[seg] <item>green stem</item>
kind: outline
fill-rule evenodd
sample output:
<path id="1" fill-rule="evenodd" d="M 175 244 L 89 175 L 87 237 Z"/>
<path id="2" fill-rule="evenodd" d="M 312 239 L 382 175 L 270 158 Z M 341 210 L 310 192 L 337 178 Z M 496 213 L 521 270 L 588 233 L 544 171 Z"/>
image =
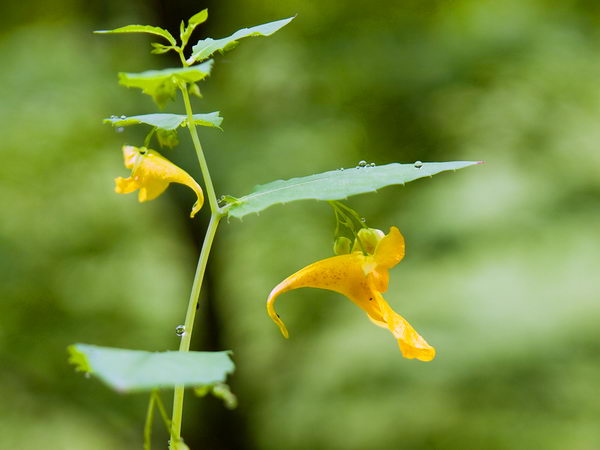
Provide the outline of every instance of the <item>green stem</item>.
<path id="1" fill-rule="evenodd" d="M 336 237 L 339 231 L 339 227 L 340 223 L 350 230 L 355 240 L 359 245 L 364 255 L 368 255 L 366 251 L 361 240 L 359 240 L 358 233 L 352 220 L 353 219 L 358 223 L 360 228 L 367 228 L 366 224 L 362 220 L 356 212 L 351 208 L 336 200 L 328 202 L 334 211 L 336 219 Z"/>
<path id="2" fill-rule="evenodd" d="M 175 50 L 178 54 L 180 58 L 181 64 L 182 62 L 183 67 L 188 67 L 189 65 L 186 60 L 183 52 L 183 48 L 179 47 L 176 47 Z"/>
<path id="3" fill-rule="evenodd" d="M 203 243 L 192 287 L 184 325 L 184 333 L 181 339 L 179 351 L 184 352 L 189 351 L 197 307 L 203 279 L 212 245 L 220 219 L 223 217 L 224 213 L 219 207 L 205 157 L 202 148 L 193 119 L 193 113 L 189 96 L 186 85 L 180 85 L 187 116 L 188 127 L 198 159 L 202 175 L 204 180 L 211 211 L 211 217 Z M 181 431 L 183 415 L 183 404 L 185 391 L 184 386 L 176 386 L 174 392 L 173 407 L 171 423 L 171 441 L 170 448 L 177 448 L 177 444 L 181 441 Z"/>
<path id="4" fill-rule="evenodd" d="M 180 343 L 179 351 L 185 352 L 189 351 L 196 312 L 202 283 L 210 252 L 211 248 L 221 216 L 218 214 L 212 214 L 202 247 L 194 279 L 189 301 L 184 327 L 185 331 Z M 177 386 L 175 390 L 173 404 L 173 411 L 171 423 L 171 441 L 175 443 L 181 440 L 181 431 L 183 412 L 184 386 Z"/>
<path id="5" fill-rule="evenodd" d="M 202 149 L 193 118 L 193 113 L 188 92 L 185 86 L 180 87 L 183 97 L 187 115 L 188 128 L 195 148 L 206 187 L 209 202 L 212 214 L 221 215 L 222 213 L 219 207 L 206 160 Z"/>
<path id="6" fill-rule="evenodd" d="M 151 442 L 152 426 L 154 414 L 154 407 L 156 406 L 160 414 L 167 431 L 170 432 L 171 426 L 170 421 L 166 413 L 166 411 L 157 389 L 151 390 L 144 430 L 144 450 L 151 450 Z"/>
<path id="7" fill-rule="evenodd" d="M 156 128 L 153 127 L 152 129 L 147 135 L 144 141 L 144 147 L 149 148 L 151 140 L 156 131 Z"/>
<path id="8" fill-rule="evenodd" d="M 158 390 L 155 390 L 154 393 L 155 400 L 157 408 L 158 409 L 164 424 L 167 431 L 168 432 L 170 432 L 171 426 L 171 422 L 166 412 L 166 410 L 163 403 L 159 393 Z"/>
<path id="9" fill-rule="evenodd" d="M 155 391 L 152 391 L 149 402 L 148 407 L 144 430 L 144 450 L 151 450 L 151 437 L 153 416 L 155 399 Z"/>

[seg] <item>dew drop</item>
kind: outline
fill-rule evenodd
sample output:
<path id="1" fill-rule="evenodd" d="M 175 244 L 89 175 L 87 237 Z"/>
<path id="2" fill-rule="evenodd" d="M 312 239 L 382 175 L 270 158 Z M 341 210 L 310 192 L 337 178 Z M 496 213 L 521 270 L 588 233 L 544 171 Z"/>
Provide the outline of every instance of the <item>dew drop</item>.
<path id="1" fill-rule="evenodd" d="M 116 115 L 112 115 L 111 114 L 110 119 L 117 119 L 117 116 Z"/>
<path id="2" fill-rule="evenodd" d="M 359 220 L 363 223 L 367 222 L 366 221 L 366 217 L 365 219 L 364 217 Z"/>
<path id="3" fill-rule="evenodd" d="M 371 163 L 370 162 L 369 167 L 374 167 L 377 165 L 375 163 Z"/>
<path id="4" fill-rule="evenodd" d="M 183 325 L 178 325 L 175 330 L 176 335 L 180 337 L 184 336 L 186 332 L 185 330 L 185 326 Z"/>
<path id="5" fill-rule="evenodd" d="M 414 163 L 414 167 L 418 169 L 422 168 L 423 164 L 421 161 L 417 161 Z"/>
<path id="6" fill-rule="evenodd" d="M 128 118 L 124 115 L 121 115 L 120 118 L 121 119 L 125 119 Z"/>
<path id="7" fill-rule="evenodd" d="M 366 167 L 367 166 L 367 162 L 365 160 L 361 160 L 361 162 L 360 160 L 357 167 L 362 168 L 362 167 Z"/>
<path id="8" fill-rule="evenodd" d="M 122 133 L 124 131 L 124 127 L 119 127 L 114 130 L 118 133 Z"/>

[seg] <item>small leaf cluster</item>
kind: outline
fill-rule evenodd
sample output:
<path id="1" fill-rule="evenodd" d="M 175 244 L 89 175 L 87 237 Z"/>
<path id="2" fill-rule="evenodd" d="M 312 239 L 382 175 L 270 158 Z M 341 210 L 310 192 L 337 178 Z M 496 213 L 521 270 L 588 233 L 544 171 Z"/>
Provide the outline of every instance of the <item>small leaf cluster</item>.
<path id="1" fill-rule="evenodd" d="M 176 97 L 178 90 L 184 89 L 191 95 L 202 98 L 198 83 L 210 75 L 213 65 L 213 60 L 207 59 L 216 52 L 222 53 L 235 47 L 240 39 L 255 36 L 270 36 L 291 21 L 293 17 L 239 30 L 227 37 L 220 39 L 207 38 L 198 41 L 192 48 L 192 53 L 189 58 L 185 59 L 185 51 L 194 30 L 208 19 L 208 13 L 205 9 L 180 24 L 179 44 L 174 36 L 167 30 L 159 27 L 147 25 L 130 25 L 110 30 L 102 30 L 94 32 L 102 34 L 129 33 L 143 33 L 161 37 L 168 41 L 168 45 L 158 42 L 151 42 L 152 49 L 151 53 L 162 54 L 173 51 L 179 55 L 183 67 L 144 71 L 140 73 L 119 73 L 119 83 L 125 87 L 141 89 L 142 93 L 149 95 L 161 109 Z M 155 134 L 160 145 L 164 147 L 172 147 L 178 144 L 177 129 L 181 126 L 187 126 L 190 122 L 185 120 L 184 115 L 162 114 L 139 115 L 123 118 L 112 117 L 104 121 L 118 127 L 135 124 L 146 124 L 153 127 L 148 137 L 147 142 Z M 202 114 L 195 114 L 193 120 L 195 125 L 214 127 L 220 128 L 222 119 L 217 112 Z"/>

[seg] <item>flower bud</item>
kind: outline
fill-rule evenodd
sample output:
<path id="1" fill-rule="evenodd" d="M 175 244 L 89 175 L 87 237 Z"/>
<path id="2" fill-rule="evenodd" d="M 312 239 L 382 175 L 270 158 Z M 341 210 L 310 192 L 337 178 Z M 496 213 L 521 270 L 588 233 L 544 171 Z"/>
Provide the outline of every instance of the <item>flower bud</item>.
<path id="1" fill-rule="evenodd" d="M 352 252 L 357 251 L 364 251 L 369 254 L 373 254 L 376 247 L 380 240 L 385 236 L 384 232 L 378 229 L 370 228 L 363 228 L 358 231 L 356 240 L 352 249 Z"/>
<path id="2" fill-rule="evenodd" d="M 334 242 L 333 250 L 336 255 L 340 255 L 349 254 L 351 251 L 352 241 L 348 238 L 343 236 L 339 236 L 341 237 L 336 238 Z"/>

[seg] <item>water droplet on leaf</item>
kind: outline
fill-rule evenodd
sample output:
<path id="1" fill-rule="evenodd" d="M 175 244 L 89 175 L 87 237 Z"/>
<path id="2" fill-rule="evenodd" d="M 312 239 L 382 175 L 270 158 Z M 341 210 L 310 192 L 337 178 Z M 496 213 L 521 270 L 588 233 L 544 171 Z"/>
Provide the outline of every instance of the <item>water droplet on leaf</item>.
<path id="1" fill-rule="evenodd" d="M 367 166 L 367 162 L 365 160 L 361 160 L 361 162 L 360 160 L 357 167 L 365 167 Z"/>
<path id="2" fill-rule="evenodd" d="M 121 119 L 125 119 L 128 118 L 124 115 L 121 115 L 120 118 Z"/>
<path id="3" fill-rule="evenodd" d="M 118 133 L 122 133 L 124 131 L 124 127 L 118 127 L 117 129 L 116 127 L 116 132 Z"/>
<path id="4" fill-rule="evenodd" d="M 414 163 L 414 167 L 418 169 L 422 168 L 423 164 L 421 161 L 417 161 Z"/>
<path id="5" fill-rule="evenodd" d="M 364 217 L 359 220 L 363 223 L 367 222 L 366 221 L 366 217 L 365 219 Z"/>
<path id="6" fill-rule="evenodd" d="M 369 167 L 374 167 L 377 165 L 375 163 L 371 163 L 370 162 Z"/>
<path id="7" fill-rule="evenodd" d="M 185 330 L 185 326 L 183 325 L 178 325 L 175 330 L 177 336 L 181 337 L 185 335 L 186 331 Z"/>

